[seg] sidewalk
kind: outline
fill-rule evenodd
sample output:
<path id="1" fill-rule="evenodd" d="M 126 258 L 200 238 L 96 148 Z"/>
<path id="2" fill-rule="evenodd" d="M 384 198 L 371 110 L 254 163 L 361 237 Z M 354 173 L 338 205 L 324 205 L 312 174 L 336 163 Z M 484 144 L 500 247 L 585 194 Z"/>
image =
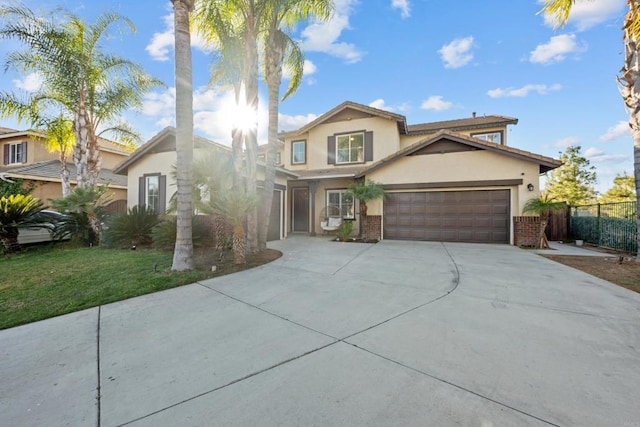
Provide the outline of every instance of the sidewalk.
<path id="1" fill-rule="evenodd" d="M 608 253 L 590 249 L 587 247 L 579 247 L 572 244 L 567 244 L 560 242 L 549 242 L 550 248 L 552 249 L 543 249 L 535 250 L 536 253 L 544 255 L 559 255 L 582 256 L 609 257 L 617 257 L 616 253 Z"/>

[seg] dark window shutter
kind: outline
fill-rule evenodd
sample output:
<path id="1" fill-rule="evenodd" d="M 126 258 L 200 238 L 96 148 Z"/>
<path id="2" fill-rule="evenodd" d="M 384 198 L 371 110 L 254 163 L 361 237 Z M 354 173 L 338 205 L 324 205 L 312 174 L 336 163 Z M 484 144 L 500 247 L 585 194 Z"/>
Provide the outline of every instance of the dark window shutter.
<path id="1" fill-rule="evenodd" d="M 336 137 L 334 136 L 329 136 L 328 139 L 327 149 L 328 159 L 328 164 L 334 164 L 336 163 L 335 159 L 336 145 Z"/>
<path id="2" fill-rule="evenodd" d="M 366 133 L 365 131 L 364 146 L 364 152 L 365 162 L 369 161 L 373 161 L 373 132 L 371 131 L 367 131 Z"/>
<path id="3" fill-rule="evenodd" d="M 162 174 L 159 178 L 159 205 L 158 214 L 164 214 L 166 209 L 166 176 Z"/>
<path id="4" fill-rule="evenodd" d="M 4 165 L 10 164 L 9 163 L 9 149 L 10 145 L 9 144 L 5 144 L 4 147 L 3 160 L 4 158 Z"/>
<path id="5" fill-rule="evenodd" d="M 139 177 L 139 193 L 138 206 L 141 207 L 145 206 L 145 192 L 146 190 L 145 185 L 146 181 L 144 176 Z"/>
<path id="6" fill-rule="evenodd" d="M 27 142 L 25 141 L 26 142 L 22 142 L 22 157 L 21 161 L 22 163 L 26 163 L 27 161 Z"/>

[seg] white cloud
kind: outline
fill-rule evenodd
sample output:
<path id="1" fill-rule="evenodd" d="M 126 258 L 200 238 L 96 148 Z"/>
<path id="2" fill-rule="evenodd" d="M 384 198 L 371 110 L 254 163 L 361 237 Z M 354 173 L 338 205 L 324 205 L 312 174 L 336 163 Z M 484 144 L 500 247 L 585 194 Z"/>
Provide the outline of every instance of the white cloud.
<path id="1" fill-rule="evenodd" d="M 381 98 L 379 98 L 369 103 L 370 107 L 382 110 L 393 112 L 394 108 L 385 104 L 385 100 Z"/>
<path id="2" fill-rule="evenodd" d="M 174 14 L 170 13 L 162 18 L 166 29 L 162 32 L 154 33 L 150 42 L 145 48 L 145 49 L 154 60 L 159 61 L 167 61 L 169 58 L 169 51 L 173 48 L 175 40 L 174 33 Z M 196 48 L 204 52 L 209 52 L 211 50 L 206 42 L 196 33 L 192 31 L 191 38 L 191 45 Z"/>
<path id="3" fill-rule="evenodd" d="M 23 80 L 17 79 L 13 80 L 13 84 L 14 84 L 16 88 L 24 90 L 28 92 L 33 92 L 37 91 L 41 88 L 43 81 L 42 76 L 36 72 L 28 74 Z"/>
<path id="4" fill-rule="evenodd" d="M 620 163 L 625 161 L 631 156 L 622 154 L 613 154 L 611 155 L 607 154 L 602 150 L 592 147 L 587 149 L 584 155 L 584 157 L 590 161 L 602 163 Z"/>
<path id="5" fill-rule="evenodd" d="M 393 9 L 399 9 L 401 12 L 401 16 L 402 18 L 406 18 L 410 17 L 410 7 L 409 0 L 392 0 L 391 4 Z"/>
<path id="6" fill-rule="evenodd" d="M 465 66 L 473 59 L 473 55 L 470 51 L 474 46 L 474 37 L 468 36 L 470 37 L 455 39 L 448 44 L 442 46 L 442 48 L 438 51 L 443 61 L 446 68 L 459 68 Z"/>
<path id="7" fill-rule="evenodd" d="M 568 136 L 570 137 L 563 138 L 555 142 L 554 146 L 560 148 L 565 149 L 570 146 L 575 146 L 579 144 L 579 140 L 577 137 L 573 136 Z"/>
<path id="8" fill-rule="evenodd" d="M 335 10 L 333 16 L 326 22 L 315 22 L 306 27 L 302 32 L 302 40 L 300 44 L 301 48 L 307 52 L 322 52 L 343 59 L 348 63 L 355 63 L 360 61 L 364 55 L 353 43 L 338 42 L 338 40 L 344 30 L 350 29 L 349 22 L 349 17 L 357 0 L 334 0 Z"/>
<path id="9" fill-rule="evenodd" d="M 609 128 L 605 134 L 599 137 L 600 141 L 607 142 L 621 138 L 626 137 L 631 137 L 629 123 L 628 121 L 620 121 L 615 125 Z"/>
<path id="10" fill-rule="evenodd" d="M 590 1 L 579 1 L 574 3 L 572 7 L 568 22 L 576 27 L 579 31 L 583 31 L 594 26 L 613 18 L 618 17 L 622 18 L 624 13 L 625 0 L 594 0 Z M 549 15 L 544 15 L 545 23 L 550 26 L 554 26 L 555 22 Z M 540 0 L 540 4 L 544 2 Z"/>
<path id="11" fill-rule="evenodd" d="M 498 88 L 490 90 L 486 93 L 492 98 L 517 97 L 524 97 L 529 95 L 529 93 L 534 92 L 539 94 L 544 95 L 552 91 L 557 91 L 562 89 L 562 85 L 556 84 L 550 86 L 542 84 L 529 84 L 519 88 L 515 88 L 511 87 L 507 88 Z"/>
<path id="12" fill-rule="evenodd" d="M 297 115 L 293 116 L 280 113 L 279 116 L 279 130 L 287 131 L 288 130 L 295 130 L 300 128 L 314 120 L 319 116 L 313 114 L 301 115 Z"/>
<path id="13" fill-rule="evenodd" d="M 447 110 L 453 106 L 453 102 L 444 101 L 442 96 L 431 96 L 423 102 L 421 106 L 422 109 L 430 110 L 439 111 Z"/>
<path id="14" fill-rule="evenodd" d="M 565 59 L 567 54 L 581 52 L 587 49 L 585 46 L 579 46 L 576 40 L 575 34 L 565 34 L 551 37 L 548 43 L 539 45 L 532 51 L 529 58 L 530 62 L 534 63 L 547 64 L 561 61 Z"/>

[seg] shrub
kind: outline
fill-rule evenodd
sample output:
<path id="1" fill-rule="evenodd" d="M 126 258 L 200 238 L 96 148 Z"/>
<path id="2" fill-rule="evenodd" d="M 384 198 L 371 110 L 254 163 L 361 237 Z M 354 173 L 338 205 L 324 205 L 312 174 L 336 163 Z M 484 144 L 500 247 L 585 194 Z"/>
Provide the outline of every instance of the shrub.
<path id="1" fill-rule="evenodd" d="M 353 230 L 353 222 L 351 221 L 342 221 L 340 225 L 337 230 L 337 236 L 338 236 L 340 240 L 347 240 L 350 236 Z"/>
<path id="2" fill-rule="evenodd" d="M 109 219 L 105 233 L 105 243 L 109 246 L 129 247 L 133 245 L 138 246 L 150 245 L 152 242 L 152 232 L 154 227 L 160 223 L 158 216 L 153 210 L 154 209 L 136 205 L 124 213 L 117 214 Z"/>
<path id="3" fill-rule="evenodd" d="M 71 236 L 72 240 L 79 241 L 86 245 L 97 245 L 101 244 L 103 223 L 106 217 L 104 205 L 108 200 L 105 196 L 107 187 L 89 188 L 75 187 L 68 196 L 50 200 L 52 206 L 59 212 L 63 213 L 64 217 L 57 223 L 54 232 L 54 238 L 61 238 L 64 236 Z"/>
<path id="4" fill-rule="evenodd" d="M 171 216 L 166 218 L 155 226 L 152 232 L 153 246 L 158 249 L 165 250 L 173 250 L 175 245 L 177 230 L 176 216 Z M 192 228 L 193 242 L 194 246 L 199 246 L 203 240 L 202 238 L 206 232 L 205 227 L 198 221 L 192 218 Z"/>

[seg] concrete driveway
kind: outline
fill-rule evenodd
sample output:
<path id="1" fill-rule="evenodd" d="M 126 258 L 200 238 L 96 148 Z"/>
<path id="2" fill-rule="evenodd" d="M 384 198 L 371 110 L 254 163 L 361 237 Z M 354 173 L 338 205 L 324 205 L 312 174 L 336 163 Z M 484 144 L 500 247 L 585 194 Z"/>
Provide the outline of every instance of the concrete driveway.
<path id="1" fill-rule="evenodd" d="M 281 259 L 256 269 L 7 330 L 0 331 L 0 426 L 117 426 L 324 425 L 473 426 L 640 426 L 640 295 L 515 247 L 498 245 L 384 241 L 375 245 L 333 243 L 324 238 L 292 237 L 272 245 L 284 253 Z"/>

